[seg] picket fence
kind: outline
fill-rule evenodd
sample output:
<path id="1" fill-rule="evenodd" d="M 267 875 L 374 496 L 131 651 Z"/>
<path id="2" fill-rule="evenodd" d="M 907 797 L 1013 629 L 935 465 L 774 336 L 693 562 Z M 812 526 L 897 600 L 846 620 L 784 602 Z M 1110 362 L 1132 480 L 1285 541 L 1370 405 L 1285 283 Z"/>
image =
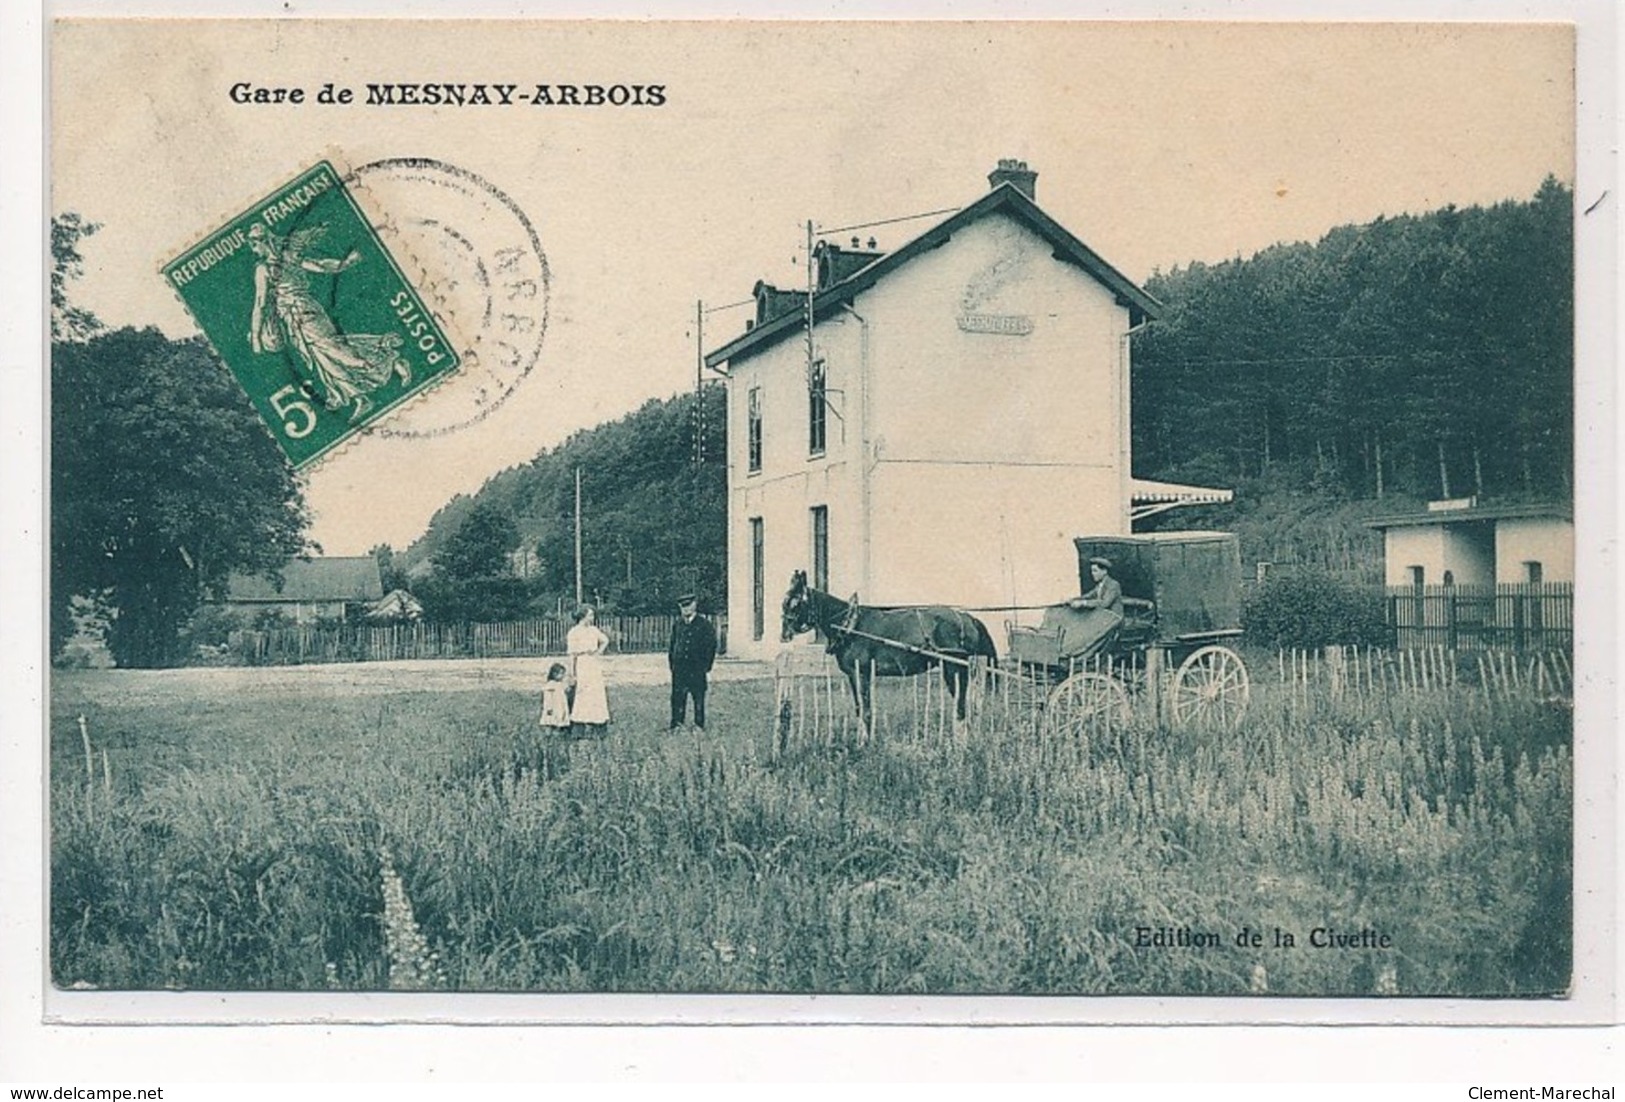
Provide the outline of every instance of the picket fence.
<path id="1" fill-rule="evenodd" d="M 910 678 L 871 678 L 874 717 L 868 730 L 859 725 L 848 683 L 822 649 L 808 646 L 783 652 L 776 663 L 773 738 L 766 751 L 770 758 L 798 746 L 855 745 L 875 737 L 935 739 L 956 731 L 973 738 L 1007 730 L 1027 731 L 1037 738 L 1078 736 L 1066 717 L 1092 707 L 1091 731 L 1171 721 L 1165 708 L 1160 714 L 1147 689 L 1145 666 L 1104 655 L 1081 661 L 1063 673 L 1007 664 L 984 677 L 979 663 L 973 666 L 971 702 L 964 722 L 955 722 L 955 704 L 936 670 Z M 1247 723 L 1268 725 L 1382 703 L 1443 708 L 1447 713 L 1471 705 L 1496 711 L 1530 704 L 1572 706 L 1574 675 L 1570 657 L 1562 651 L 1537 653 L 1482 649 L 1451 651 L 1441 647 L 1407 650 L 1337 646 L 1316 649 L 1244 650 L 1252 692 Z M 1094 693 L 1068 697 L 1058 712 L 1053 692 L 1066 673 L 1087 673 L 1111 679 L 1123 688 L 1120 695 Z M 1174 669 L 1162 671 L 1164 696 Z"/>
<path id="2" fill-rule="evenodd" d="M 571 621 L 556 616 L 506 622 L 437 624 L 422 622 L 381 625 L 291 626 L 234 633 L 227 649 L 232 660 L 250 665 L 282 665 L 429 659 L 533 657 L 563 654 Z M 659 653 L 667 648 L 674 616 L 604 616 L 598 624 L 611 639 L 610 653 Z M 725 650 L 726 619 L 716 617 L 720 647 Z"/>
<path id="3" fill-rule="evenodd" d="M 1483 696 L 1487 702 L 1529 699 L 1550 701 L 1572 699 L 1574 677 L 1571 659 L 1565 651 L 1533 652 L 1477 648 L 1455 651 L 1441 646 L 1396 650 L 1347 646 L 1314 650 L 1284 649 L 1277 651 L 1274 674 L 1293 696 L 1325 692 L 1333 699 L 1349 696 L 1372 697 L 1425 694 L 1465 689 Z"/>
<path id="4" fill-rule="evenodd" d="M 1498 649 L 1535 653 L 1573 650 L 1573 583 L 1533 583 L 1529 584 L 1400 586 L 1385 589 L 1387 620 L 1400 650 L 1443 648 L 1448 651 Z"/>

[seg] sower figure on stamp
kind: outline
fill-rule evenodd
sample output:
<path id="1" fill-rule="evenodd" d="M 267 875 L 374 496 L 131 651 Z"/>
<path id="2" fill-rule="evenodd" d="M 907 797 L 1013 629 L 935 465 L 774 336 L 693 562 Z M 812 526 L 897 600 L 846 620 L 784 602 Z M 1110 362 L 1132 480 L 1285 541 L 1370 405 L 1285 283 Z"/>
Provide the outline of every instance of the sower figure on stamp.
<path id="1" fill-rule="evenodd" d="M 328 411 L 354 404 L 353 422 L 373 406 L 368 394 L 384 386 L 395 375 L 405 384 L 411 382 L 411 368 L 399 352 L 403 342 L 400 334 L 366 335 L 340 332 L 328 312 L 310 288 L 308 273 L 341 274 L 361 260 L 359 252 L 352 250 L 342 259 L 314 258 L 304 255 L 326 228 L 320 225 L 295 230 L 285 238 L 269 232 L 257 222 L 247 233 L 248 246 L 258 258 L 254 271 L 254 297 L 250 326 L 250 344 L 257 355 L 293 349 L 312 382 L 320 384 Z"/>
<path id="2" fill-rule="evenodd" d="M 670 728 L 676 731 L 684 722 L 688 699 L 692 696 L 695 727 L 703 731 L 706 725 L 705 702 L 708 674 L 714 663 L 717 646 L 717 637 L 714 625 L 705 617 L 698 614 L 696 595 L 686 594 L 679 598 L 680 617 L 674 622 L 668 650 L 668 662 L 672 678 Z"/>

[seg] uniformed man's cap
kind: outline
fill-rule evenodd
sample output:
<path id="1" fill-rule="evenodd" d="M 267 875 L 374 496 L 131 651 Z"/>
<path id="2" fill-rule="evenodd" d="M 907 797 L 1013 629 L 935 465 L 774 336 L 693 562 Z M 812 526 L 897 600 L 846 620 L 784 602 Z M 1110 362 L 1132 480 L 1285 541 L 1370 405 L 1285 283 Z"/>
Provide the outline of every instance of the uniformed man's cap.
<path id="1" fill-rule="evenodd" d="M 695 605 L 697 604 L 697 596 L 692 593 L 687 593 L 682 595 L 678 598 L 677 602 L 680 607 Z"/>
<path id="2" fill-rule="evenodd" d="M 1103 557 L 1091 557 L 1088 561 L 1090 566 L 1098 566 L 1108 571 L 1112 569 L 1112 563 L 1110 559 Z"/>

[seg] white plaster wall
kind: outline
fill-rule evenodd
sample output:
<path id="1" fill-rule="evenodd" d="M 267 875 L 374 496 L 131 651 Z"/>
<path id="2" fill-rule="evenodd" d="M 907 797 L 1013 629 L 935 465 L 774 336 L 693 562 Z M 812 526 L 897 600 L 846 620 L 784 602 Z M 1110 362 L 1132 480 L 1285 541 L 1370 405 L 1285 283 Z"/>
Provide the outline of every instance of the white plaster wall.
<path id="1" fill-rule="evenodd" d="M 729 506 L 729 653 L 745 657 L 767 657 L 779 646 L 780 606 L 793 570 L 812 571 L 811 508 L 822 504 L 829 512 L 831 587 L 851 586 L 860 560 L 858 474 L 859 437 L 852 410 L 857 385 L 858 327 L 850 321 L 837 319 L 819 325 L 817 347 L 826 364 L 826 387 L 831 395 L 823 457 L 809 455 L 805 341 L 797 337 L 781 341 L 760 355 L 731 365 L 728 418 Z M 752 556 L 749 520 L 761 516 L 764 535 L 764 638 L 752 640 Z M 760 472 L 748 472 L 748 391 L 757 384 L 762 388 L 763 458 Z"/>
<path id="2" fill-rule="evenodd" d="M 1424 568 L 1424 585 L 1442 585 L 1445 557 L 1443 531 L 1439 526 L 1401 526 L 1387 529 L 1385 548 L 1385 570 L 1386 584 L 1392 586 L 1410 585 L 1409 567 L 1417 564 Z"/>
<path id="3" fill-rule="evenodd" d="M 1492 584 L 1495 580 L 1494 546 L 1490 539 L 1474 539 L 1460 526 L 1442 528 L 1442 566 L 1437 578 L 1429 578 L 1428 584 L 1442 584 L 1444 569 L 1452 571 L 1454 583 L 1460 585 Z"/>
<path id="4" fill-rule="evenodd" d="M 948 244 L 913 260 L 866 294 L 858 307 L 871 319 L 872 401 L 876 442 L 882 460 L 988 461 L 1069 466 L 1118 466 L 1124 441 L 1119 354 L 1121 336 L 1127 328 L 1127 313 L 1094 278 L 1052 256 L 1053 246 L 1016 221 L 996 214 L 961 230 Z M 956 319 L 966 312 L 1031 318 L 1032 332 L 1019 336 L 963 331 Z"/>
<path id="5" fill-rule="evenodd" d="M 1572 582 L 1574 578 L 1574 542 L 1572 522 L 1558 518 L 1531 518 L 1499 521 L 1496 528 L 1496 582 L 1501 583 L 1523 583 L 1526 579 L 1524 562 L 1537 561 L 1541 563 L 1543 580 L 1550 582 Z"/>
<path id="6" fill-rule="evenodd" d="M 999 215 L 966 227 L 944 246 L 915 260 L 864 296 L 858 307 L 870 321 L 873 539 L 867 598 L 880 603 L 932 602 L 974 607 L 1054 602 L 1078 591 L 1074 536 L 1128 531 L 1122 342 L 1129 315 L 1094 278 L 1053 257 L 1053 246 L 1019 223 Z M 1030 318 L 1032 331 L 1022 336 L 965 331 L 958 322 L 963 313 Z"/>
<path id="7" fill-rule="evenodd" d="M 874 522 L 874 581 L 865 598 L 883 604 L 938 603 L 979 609 L 1052 603 L 1078 595 L 1079 575 L 1074 537 L 1090 532 L 1110 533 L 1104 524 L 1091 524 L 1087 502 L 1114 502 L 1118 492 L 1115 471 L 1103 468 L 1053 468 L 1038 478 L 1027 468 L 991 465 L 982 467 L 882 462 L 874 473 L 875 499 L 889 506 L 877 511 Z M 1008 615 L 1001 612 L 988 617 L 990 627 Z"/>

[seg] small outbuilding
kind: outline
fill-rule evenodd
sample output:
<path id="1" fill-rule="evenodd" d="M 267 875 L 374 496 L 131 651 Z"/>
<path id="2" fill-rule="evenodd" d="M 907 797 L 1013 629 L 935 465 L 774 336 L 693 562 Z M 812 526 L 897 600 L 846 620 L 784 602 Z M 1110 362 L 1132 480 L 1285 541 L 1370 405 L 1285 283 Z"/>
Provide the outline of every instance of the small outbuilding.
<path id="1" fill-rule="evenodd" d="M 1566 504 L 1480 506 L 1474 498 L 1430 503 L 1426 512 L 1378 518 L 1368 523 L 1384 533 L 1386 585 L 1394 586 L 1543 584 L 1574 581 L 1574 537 L 1572 507 Z"/>

